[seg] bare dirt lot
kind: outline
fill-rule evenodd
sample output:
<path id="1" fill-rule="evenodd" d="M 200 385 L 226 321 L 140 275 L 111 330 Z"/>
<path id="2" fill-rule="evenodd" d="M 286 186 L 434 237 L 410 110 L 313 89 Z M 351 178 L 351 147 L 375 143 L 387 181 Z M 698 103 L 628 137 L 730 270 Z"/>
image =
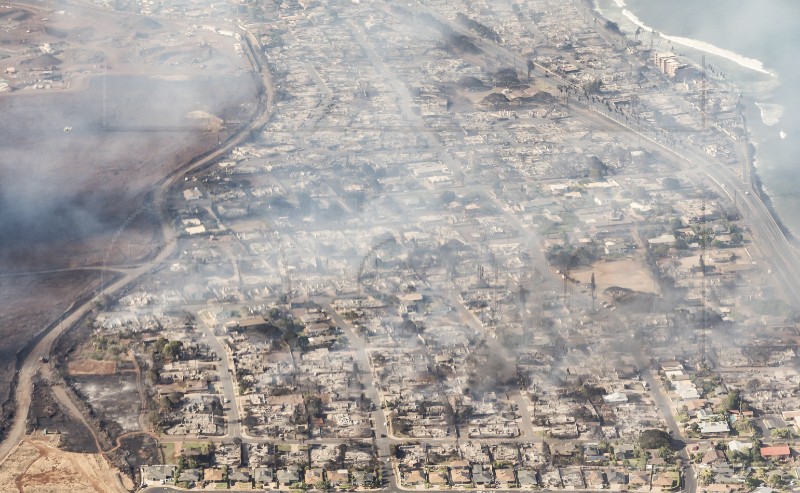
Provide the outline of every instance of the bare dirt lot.
<path id="1" fill-rule="evenodd" d="M 69 374 L 73 376 L 84 375 L 113 375 L 116 371 L 116 362 L 112 361 L 82 360 L 70 361 L 67 368 Z"/>
<path id="2" fill-rule="evenodd" d="M 656 293 L 657 285 L 649 269 L 637 259 L 626 258 L 621 260 L 606 262 L 596 262 L 591 267 L 571 272 L 572 276 L 583 284 L 589 285 L 593 271 L 595 275 L 596 291 L 599 300 L 606 288 L 616 286 L 644 293 Z"/>
<path id="3" fill-rule="evenodd" d="M 103 456 L 91 454 L 82 454 L 62 451 L 57 448 L 59 440 L 57 435 L 28 436 L 0 466 L 0 493 L 18 493 L 22 491 L 29 493 L 66 493 L 83 492 L 114 493 L 125 491 L 122 487 L 117 473 Z"/>

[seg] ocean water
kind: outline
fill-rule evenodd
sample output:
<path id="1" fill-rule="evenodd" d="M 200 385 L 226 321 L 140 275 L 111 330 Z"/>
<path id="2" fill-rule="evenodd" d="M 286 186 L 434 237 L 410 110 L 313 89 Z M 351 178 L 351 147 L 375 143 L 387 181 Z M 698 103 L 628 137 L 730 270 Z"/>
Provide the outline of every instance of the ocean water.
<path id="1" fill-rule="evenodd" d="M 641 28 L 639 39 L 650 44 L 650 29 L 660 33 L 653 38 L 655 48 L 678 53 L 699 65 L 705 54 L 709 75 L 721 74 L 742 92 L 747 110 L 748 128 L 756 145 L 757 170 L 779 216 L 795 237 L 800 238 L 800 59 L 797 48 L 800 44 L 800 0 L 596 0 L 597 7 L 608 17 L 616 21 L 629 33 Z"/>

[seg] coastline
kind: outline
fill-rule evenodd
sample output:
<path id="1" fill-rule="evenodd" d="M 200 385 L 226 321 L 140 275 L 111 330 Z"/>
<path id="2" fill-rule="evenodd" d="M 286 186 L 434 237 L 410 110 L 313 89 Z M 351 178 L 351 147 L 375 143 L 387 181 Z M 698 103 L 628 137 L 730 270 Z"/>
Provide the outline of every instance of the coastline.
<path id="1" fill-rule="evenodd" d="M 620 25 L 620 32 L 627 40 L 633 41 L 632 35 L 638 30 L 652 32 L 660 38 L 709 55 L 720 57 L 743 68 L 759 73 L 762 77 L 766 75 L 773 79 L 777 79 L 777 74 L 765 69 L 763 62 L 718 47 L 709 43 L 677 36 L 665 35 L 644 24 L 638 17 L 627 9 L 625 0 L 610 0 L 619 8 L 628 26 Z M 798 247 L 798 240 L 780 216 L 758 170 L 756 157 L 757 147 L 760 143 L 754 136 L 748 124 L 747 107 L 743 106 L 739 111 L 746 136 L 746 165 L 749 175 L 751 188 L 766 208 L 778 227 L 792 246 Z M 777 120 L 766 117 L 771 110 L 783 111 L 780 105 L 762 102 L 770 99 L 771 94 L 766 89 L 760 94 L 743 91 L 740 83 L 733 82 L 726 80 L 725 83 L 739 91 L 760 114 L 765 127 L 771 127 L 778 124 Z M 618 23 L 605 12 L 600 4 L 602 0 L 585 0 L 587 6 L 603 21 Z M 684 57 L 688 63 L 696 67 L 700 66 L 688 58 Z"/>
<path id="2" fill-rule="evenodd" d="M 634 13 L 627 9 L 623 8 L 622 15 L 643 31 L 650 32 L 664 40 L 719 57 L 723 58 L 747 69 L 762 73 L 766 75 L 775 76 L 775 74 L 766 69 L 763 62 L 757 59 L 750 58 L 730 50 L 722 48 L 710 43 L 690 38 L 665 34 L 660 32 L 649 26 L 639 19 Z"/>

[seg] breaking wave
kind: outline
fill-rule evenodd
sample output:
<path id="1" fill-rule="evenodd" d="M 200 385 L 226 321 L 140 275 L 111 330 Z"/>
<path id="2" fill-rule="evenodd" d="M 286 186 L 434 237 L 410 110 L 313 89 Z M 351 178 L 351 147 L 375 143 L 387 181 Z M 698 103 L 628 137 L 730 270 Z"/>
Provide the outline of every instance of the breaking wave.
<path id="1" fill-rule="evenodd" d="M 776 75 L 766 69 L 761 61 L 756 59 L 747 57 L 732 51 L 714 45 L 703 41 L 683 37 L 667 35 L 658 33 L 661 38 L 671 42 L 677 44 L 708 53 L 731 61 L 745 68 L 768 75 Z M 655 32 L 653 28 L 647 25 L 632 12 L 627 9 L 623 9 L 622 14 L 635 25 L 646 31 Z M 624 0 L 614 0 L 618 3 L 624 3 Z"/>
<path id="2" fill-rule="evenodd" d="M 755 102 L 756 105 L 759 109 L 761 118 L 764 124 L 771 127 L 778 124 L 784 112 L 784 107 L 780 105 L 771 103 L 763 103 Z"/>

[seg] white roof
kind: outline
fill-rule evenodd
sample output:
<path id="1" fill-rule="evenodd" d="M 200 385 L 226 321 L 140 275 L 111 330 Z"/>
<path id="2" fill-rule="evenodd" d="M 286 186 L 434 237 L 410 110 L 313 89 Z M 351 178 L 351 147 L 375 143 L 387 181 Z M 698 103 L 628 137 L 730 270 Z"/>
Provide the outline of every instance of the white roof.
<path id="1" fill-rule="evenodd" d="M 675 238 L 673 234 L 665 234 L 648 240 L 648 244 L 671 244 L 675 242 Z"/>
<path id="2" fill-rule="evenodd" d="M 700 424 L 700 430 L 702 434 L 709 433 L 726 433 L 730 431 L 730 429 L 727 422 L 706 422 Z"/>
<path id="3" fill-rule="evenodd" d="M 196 188 L 192 189 L 187 189 L 183 191 L 184 198 L 188 201 L 192 200 L 196 200 L 202 197 L 202 193 Z"/>
<path id="4" fill-rule="evenodd" d="M 629 401 L 625 393 L 619 392 L 615 392 L 603 397 L 605 403 L 625 403 Z"/>
<path id="5" fill-rule="evenodd" d="M 678 394 L 682 400 L 691 400 L 698 399 L 701 397 L 700 396 L 696 389 L 685 389 L 681 391 L 678 391 Z"/>
<path id="6" fill-rule="evenodd" d="M 728 442 L 728 448 L 733 451 L 744 452 L 748 451 L 752 447 L 752 443 L 738 441 L 737 439 L 732 441 Z"/>

